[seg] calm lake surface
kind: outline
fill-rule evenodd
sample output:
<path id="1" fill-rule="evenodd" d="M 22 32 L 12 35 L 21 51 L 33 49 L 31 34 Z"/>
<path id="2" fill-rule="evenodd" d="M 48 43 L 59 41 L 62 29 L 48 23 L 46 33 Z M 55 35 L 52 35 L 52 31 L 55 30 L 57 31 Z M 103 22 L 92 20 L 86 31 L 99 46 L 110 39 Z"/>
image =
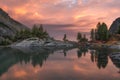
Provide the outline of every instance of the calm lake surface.
<path id="1" fill-rule="evenodd" d="M 44 49 L 46 50 L 34 48 L 28 49 L 24 49 L 22 50 L 18 49 L 4 48 L 0 48 L 0 80 L 120 80 L 120 59 L 118 60 L 113 59 L 109 56 L 110 52 L 104 49 L 102 50 L 90 50 L 86 48 L 82 48 L 66 49 L 60 50 L 52 49 Z"/>

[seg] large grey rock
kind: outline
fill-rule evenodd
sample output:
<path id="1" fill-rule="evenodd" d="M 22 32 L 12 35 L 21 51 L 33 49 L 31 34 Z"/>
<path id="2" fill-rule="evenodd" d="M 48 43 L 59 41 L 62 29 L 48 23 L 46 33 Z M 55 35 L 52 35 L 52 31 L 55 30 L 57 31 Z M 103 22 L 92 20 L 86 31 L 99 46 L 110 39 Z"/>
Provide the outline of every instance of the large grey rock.
<path id="1" fill-rule="evenodd" d="M 16 32 L 24 29 L 28 29 L 26 26 L 13 19 L 4 11 L 0 8 L 0 36 L 4 36 L 2 37 L 6 36 L 10 36 L 10 37 L 15 35 Z"/>
<path id="2" fill-rule="evenodd" d="M 112 34 L 116 34 L 120 26 L 120 17 L 118 18 L 114 21 L 110 27 L 109 31 L 111 35 Z"/>
<path id="3" fill-rule="evenodd" d="M 44 43 L 44 41 L 42 41 L 37 38 L 28 38 L 30 39 L 26 39 L 20 42 L 17 42 L 11 45 L 13 47 L 29 47 L 38 46 L 42 46 Z"/>
<path id="4" fill-rule="evenodd" d="M 11 45 L 11 47 L 24 47 L 22 48 L 27 47 L 40 47 L 44 48 L 42 47 L 47 48 L 58 47 L 56 48 L 63 47 L 73 47 L 77 45 L 73 42 L 71 42 L 67 41 L 69 42 L 65 42 L 57 40 L 44 39 L 43 41 L 43 39 L 35 38 L 31 38 L 24 40 L 20 42 L 17 42 Z"/>

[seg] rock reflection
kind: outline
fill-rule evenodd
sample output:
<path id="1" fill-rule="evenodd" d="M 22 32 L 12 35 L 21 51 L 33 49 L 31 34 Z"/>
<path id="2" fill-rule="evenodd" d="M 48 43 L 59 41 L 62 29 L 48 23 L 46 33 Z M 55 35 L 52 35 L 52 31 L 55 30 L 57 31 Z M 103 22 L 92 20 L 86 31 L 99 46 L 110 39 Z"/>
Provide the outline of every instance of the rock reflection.
<path id="1" fill-rule="evenodd" d="M 115 66 L 119 69 L 118 73 L 120 73 L 120 52 L 115 52 L 111 54 L 110 53 L 110 58 Z"/>

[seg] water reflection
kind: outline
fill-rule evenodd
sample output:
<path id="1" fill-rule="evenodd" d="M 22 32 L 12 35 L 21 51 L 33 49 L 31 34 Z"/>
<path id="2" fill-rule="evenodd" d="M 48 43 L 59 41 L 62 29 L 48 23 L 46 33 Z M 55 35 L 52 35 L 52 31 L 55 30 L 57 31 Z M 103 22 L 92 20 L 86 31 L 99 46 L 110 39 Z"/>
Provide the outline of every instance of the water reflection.
<path id="1" fill-rule="evenodd" d="M 118 68 L 119 68 L 118 74 L 119 72 L 120 74 L 120 52 L 117 52 L 110 54 L 110 57 L 114 65 Z"/>
<path id="2" fill-rule="evenodd" d="M 99 49 L 101 50 L 97 50 L 91 51 L 93 50 L 90 51 L 91 55 L 91 60 L 92 62 L 96 62 L 97 66 L 99 69 L 104 68 L 107 66 L 108 62 L 108 50 L 106 49 Z"/>
<path id="3" fill-rule="evenodd" d="M 90 50 L 90 58 L 93 63 L 95 62 L 97 66 L 99 69 L 104 68 L 107 66 L 108 62 L 108 57 L 109 51 L 106 49 L 99 49 L 97 50 Z M 86 53 L 88 53 L 88 48 L 84 47 L 86 48 L 83 47 L 80 47 L 77 52 L 78 59 L 79 58 L 83 57 L 81 56 L 86 56 Z"/>
<path id="4" fill-rule="evenodd" d="M 73 48 L 68 49 L 70 48 L 66 49 L 41 49 L 35 48 L 34 50 L 30 49 L 31 50 L 27 49 L 23 49 L 25 50 L 19 49 L 4 48 L 0 48 L 0 76 L 1 76 L 6 73 L 9 69 L 10 68 L 16 64 L 20 63 L 22 65 L 26 64 L 30 64 L 34 67 L 38 66 L 40 67 L 44 67 L 44 62 L 51 56 L 49 55 L 53 55 L 60 51 L 61 52 L 62 50 L 62 54 L 63 52 L 65 58 L 67 58 L 68 53 L 69 54 L 68 52 Z M 94 50 L 90 50 L 86 47 L 81 47 L 75 50 L 76 52 L 73 54 L 77 54 L 78 59 L 84 58 L 87 54 L 91 55 L 89 57 L 91 62 L 97 64 L 95 65 L 99 68 L 97 69 L 105 69 L 107 67 L 109 59 L 110 58 L 113 63 L 116 67 L 116 68 L 120 69 L 120 58 L 118 59 L 114 59 L 114 57 L 109 57 L 110 53 L 109 50 L 105 49 Z M 77 69 L 77 67 L 74 68 Z"/>
<path id="5" fill-rule="evenodd" d="M 82 57 L 82 55 L 85 56 L 88 51 L 88 48 L 86 47 L 79 47 L 77 53 L 78 58 Z"/>

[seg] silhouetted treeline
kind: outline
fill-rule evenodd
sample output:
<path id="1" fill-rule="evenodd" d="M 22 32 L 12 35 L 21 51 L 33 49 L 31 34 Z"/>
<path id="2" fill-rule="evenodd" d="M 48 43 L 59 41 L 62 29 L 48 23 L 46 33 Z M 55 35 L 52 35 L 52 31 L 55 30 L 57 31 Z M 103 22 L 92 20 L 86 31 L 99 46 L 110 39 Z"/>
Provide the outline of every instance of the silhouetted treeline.
<path id="1" fill-rule="evenodd" d="M 33 37 L 37 37 L 41 39 L 47 38 L 49 36 L 47 32 L 43 29 L 43 25 L 42 24 L 40 25 L 34 25 L 32 29 L 30 30 L 23 30 L 19 32 L 17 32 L 15 38 L 13 38 L 17 41 L 18 40 L 22 40 Z"/>
<path id="2" fill-rule="evenodd" d="M 91 32 L 91 37 L 90 37 L 92 41 L 98 40 L 103 41 L 107 41 L 109 39 L 109 35 L 108 28 L 106 24 L 107 23 L 102 22 L 104 23 L 101 23 L 99 22 L 96 27 L 95 29 L 91 29 L 91 30 L 90 34 Z"/>

